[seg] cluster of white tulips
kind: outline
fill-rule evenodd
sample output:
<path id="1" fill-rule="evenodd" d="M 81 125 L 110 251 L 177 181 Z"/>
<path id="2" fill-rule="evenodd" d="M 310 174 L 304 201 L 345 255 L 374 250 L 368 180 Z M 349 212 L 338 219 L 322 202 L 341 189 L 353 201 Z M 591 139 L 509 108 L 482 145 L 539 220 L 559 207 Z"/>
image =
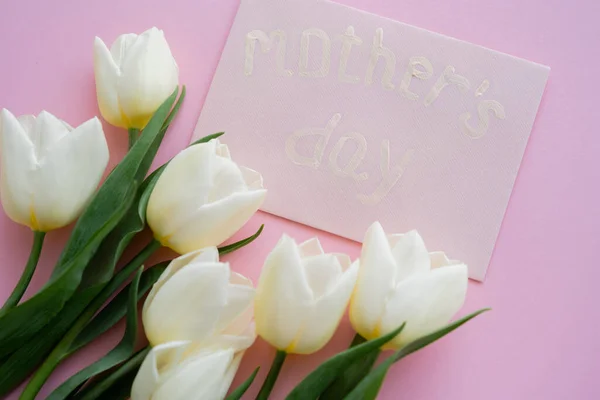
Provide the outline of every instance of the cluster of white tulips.
<path id="1" fill-rule="evenodd" d="M 375 339 L 392 332 L 405 321 L 407 327 L 387 344 L 388 348 L 397 349 L 444 326 L 463 305 L 467 289 L 467 266 L 457 261 L 451 261 L 441 252 L 429 253 L 418 233 L 414 231 L 401 235 L 386 235 L 377 221 L 367 231 L 360 259 L 352 263 L 347 255 L 325 253 L 317 237 L 299 244 L 285 234 L 265 260 L 256 292 L 249 279 L 230 271 L 229 264 L 219 262 L 218 249 L 211 247 L 189 253 L 174 260 L 156 283 L 144 304 L 143 321 L 147 336 L 153 348 L 144 361 L 133 386 L 132 400 L 151 400 L 224 399 L 244 351 L 254 342 L 255 332 L 279 351 L 286 354 L 311 354 L 321 349 L 332 337 L 350 302 L 351 325 L 365 339 Z M 265 399 L 272 386 L 264 389 Z"/>
<path id="2" fill-rule="evenodd" d="M 357 333 L 356 345 L 321 366 L 296 387 L 288 398 L 371 398 L 362 393 L 373 393 L 370 363 L 351 379 L 342 379 L 362 357 L 375 358 L 381 348 L 400 349 L 393 362 L 443 336 L 475 315 L 445 326 L 464 303 L 467 287 L 467 266 L 447 258 L 444 253 L 429 253 L 417 231 L 387 237 L 379 223 L 374 223 L 366 233 L 360 258 L 352 262 L 347 255 L 326 253 L 317 238 L 298 244 L 285 234 L 266 259 L 256 290 L 249 279 L 237 273 L 218 257 L 249 244 L 261 233 L 224 247 L 217 247 L 237 232 L 261 206 L 266 195 L 261 174 L 234 163 L 226 145 L 213 135 L 194 143 L 146 178 L 151 162 L 185 94 L 185 87 L 179 97 L 179 71 L 162 31 L 153 28 L 139 35 L 121 35 L 109 49 L 99 37 L 94 42 L 94 65 L 99 111 L 109 124 L 128 129 L 130 150 L 100 186 L 110 156 L 100 120 L 95 117 L 75 128 L 47 112 L 17 117 L 4 108 L 0 116 L 0 193 L 4 211 L 14 221 L 34 231 L 33 248 L 21 279 L 0 312 L 0 397 L 35 372 L 19 399 L 33 400 L 59 363 L 127 315 L 127 330 L 119 346 L 98 361 L 71 377 L 49 395 L 49 400 L 119 398 L 138 400 L 224 400 L 243 356 L 258 335 L 277 349 L 277 356 L 257 398 L 268 399 L 286 354 L 310 354 L 322 349 L 331 338 L 349 307 L 351 323 Z M 19 303 L 35 270 L 46 233 L 77 221 L 49 282 L 31 298 Z M 114 268 L 134 236 L 148 226 L 154 238 L 117 273 Z M 149 290 L 141 315 L 149 347 L 134 354 L 137 325 L 137 301 Z M 144 269 L 142 264 L 162 246 L 182 255 L 168 263 Z M 227 398 L 238 400 L 255 378 L 256 373 Z M 103 309 L 104 305 L 132 274 L 132 283 Z"/>

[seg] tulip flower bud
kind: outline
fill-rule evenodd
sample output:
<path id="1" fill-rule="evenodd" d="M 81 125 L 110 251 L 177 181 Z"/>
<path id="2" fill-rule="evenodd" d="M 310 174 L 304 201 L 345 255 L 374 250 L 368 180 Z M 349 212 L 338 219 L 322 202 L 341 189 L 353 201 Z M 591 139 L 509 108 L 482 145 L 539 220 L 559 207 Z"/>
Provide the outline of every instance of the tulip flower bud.
<path id="1" fill-rule="evenodd" d="M 265 261 L 257 289 L 255 304 L 255 318 L 258 334 L 265 340 L 278 349 L 287 353 L 308 354 L 318 351 L 331 339 L 345 311 L 357 277 L 358 264 L 351 264 L 348 256 L 337 254 L 325 254 L 317 238 L 298 245 L 290 238 L 284 235 Z"/>
<path id="2" fill-rule="evenodd" d="M 266 191 L 263 187 L 261 174 L 240 166 L 231 160 L 227 146 L 220 144 L 217 139 L 209 142 L 193 145 L 184 150 L 172 159 L 160 177 L 150 197 L 147 209 L 147 220 L 157 240 L 163 245 L 183 254 L 209 246 L 217 246 L 229 238 L 243 226 L 258 209 L 266 196 Z"/>
<path id="3" fill-rule="evenodd" d="M 154 27 L 139 35 L 133 34 L 125 34 L 118 37 L 109 50 L 102 40 L 96 36 L 94 46 L 94 63 L 97 97 L 101 114 L 110 124 L 124 128 L 143 129 L 159 106 L 172 94 L 178 84 L 179 76 L 178 67 L 173 57 L 163 32 Z"/>
<path id="4" fill-rule="evenodd" d="M 350 305 L 350 319 L 355 330 L 363 337 L 369 339 L 379 337 L 392 331 L 406 321 L 406 326 L 398 336 L 389 343 L 387 347 L 398 348 L 411 341 L 428 334 L 444 326 L 462 306 L 466 296 L 468 277 L 467 267 L 462 262 L 449 260 L 442 252 L 428 253 L 422 238 L 416 231 L 400 234 L 386 236 L 381 225 L 377 221 L 367 231 L 363 244 L 357 283 Z"/>
<path id="5" fill-rule="evenodd" d="M 109 151 L 101 124 L 96 117 L 74 129 L 63 121 L 44 111 L 37 116 L 25 115 L 17 118 L 7 110 L 3 108 L 0 118 L 0 160 L 1 166 L 0 191 L 2 204 L 7 215 L 15 222 L 28 226 L 33 230 L 45 232 L 63 227 L 71 223 L 79 216 L 93 195 L 101 179 L 109 159 Z"/>
<path id="6" fill-rule="evenodd" d="M 153 287 L 144 304 L 142 316 L 144 328 L 149 342 L 154 346 L 173 341 L 189 340 L 204 348 L 232 348 L 237 351 L 247 349 L 255 341 L 252 304 L 255 292 L 251 281 L 236 273 L 231 272 L 228 264 L 219 262 L 218 249 L 211 247 L 184 255 L 172 261 Z"/>
<path id="7" fill-rule="evenodd" d="M 142 364 L 134 381 L 131 392 L 131 400 L 220 400 L 224 399 L 240 364 L 243 352 L 235 354 L 233 349 L 223 349 L 214 351 L 198 350 L 194 351 L 192 342 L 180 341 L 162 344 L 151 349 Z"/>

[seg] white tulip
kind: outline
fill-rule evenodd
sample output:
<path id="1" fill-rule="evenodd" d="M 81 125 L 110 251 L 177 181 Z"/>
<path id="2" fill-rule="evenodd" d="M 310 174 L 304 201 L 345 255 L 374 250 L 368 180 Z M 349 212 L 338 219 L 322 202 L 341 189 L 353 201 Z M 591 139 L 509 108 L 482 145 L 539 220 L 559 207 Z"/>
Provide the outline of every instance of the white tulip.
<path id="1" fill-rule="evenodd" d="M 386 236 L 381 225 L 377 221 L 367 231 L 363 244 L 357 283 L 350 305 L 350 319 L 355 330 L 363 337 L 371 339 L 387 334 L 406 322 L 406 326 L 400 334 L 389 343 L 387 347 L 398 348 L 413 340 L 435 331 L 445 325 L 462 306 L 466 297 L 468 274 L 466 265 L 458 261 L 449 260 L 442 252 L 428 253 L 422 238 L 416 231 L 400 234 Z"/>
<path id="2" fill-rule="evenodd" d="M 133 34 L 125 34 L 118 37 L 109 50 L 105 44 L 100 38 L 96 37 L 94 44 L 94 66 L 98 104 L 102 115 L 109 123 L 118 127 L 143 129 L 155 111 L 173 92 L 178 84 L 179 76 L 178 68 L 162 31 L 154 27 L 139 35 Z"/>
<path id="3" fill-rule="evenodd" d="M 204 348 L 232 348 L 237 351 L 247 349 L 255 340 L 252 305 L 255 292 L 251 281 L 239 274 L 231 272 L 228 264 L 219 262 L 218 249 L 212 247 L 190 253 L 173 260 L 154 286 L 145 301 L 142 314 L 143 323 L 147 338 L 153 346 L 174 341 L 191 341 Z"/>
<path id="4" fill-rule="evenodd" d="M 352 265 L 348 256 L 339 254 L 325 254 L 318 240 L 314 238 L 299 245 L 285 234 L 266 259 L 257 289 L 255 304 L 255 317 L 257 332 L 262 338 L 278 349 L 287 353 L 308 354 L 318 351 L 331 339 L 345 311 L 357 277 L 358 265 Z"/>
<path id="5" fill-rule="evenodd" d="M 150 197 L 147 209 L 147 220 L 157 240 L 163 245 L 183 254 L 202 248 L 221 244 L 241 228 L 259 208 L 266 195 L 260 174 L 247 168 L 241 167 L 231 160 L 227 146 L 220 144 L 218 140 L 212 140 L 207 143 L 197 144 L 184 150 L 172 159 L 159 179 Z"/>
<path id="6" fill-rule="evenodd" d="M 68 225 L 78 217 L 94 193 L 101 179 L 109 158 L 108 148 L 101 124 L 96 117 L 74 129 L 66 123 L 47 112 L 42 111 L 37 118 L 32 115 L 24 115 L 17 118 L 7 110 L 2 109 L 0 121 L 0 162 L 1 166 L 0 189 L 2 204 L 7 215 L 15 222 L 28 226 L 33 230 L 45 232 Z"/>
<path id="7" fill-rule="evenodd" d="M 233 349 L 222 349 L 214 351 L 194 350 L 194 345 L 187 341 L 179 341 L 162 344 L 152 348 L 142 364 L 134 381 L 131 392 L 131 400 L 219 400 L 224 399 L 239 366 L 243 353 L 235 353 Z"/>

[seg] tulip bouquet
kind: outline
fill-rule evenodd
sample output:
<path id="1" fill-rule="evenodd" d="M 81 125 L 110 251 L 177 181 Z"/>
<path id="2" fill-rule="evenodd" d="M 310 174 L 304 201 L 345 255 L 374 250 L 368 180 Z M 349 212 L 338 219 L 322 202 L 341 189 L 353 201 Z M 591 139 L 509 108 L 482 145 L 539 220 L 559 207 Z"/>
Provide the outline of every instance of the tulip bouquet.
<path id="1" fill-rule="evenodd" d="M 440 253 L 429 253 L 417 232 L 387 236 L 378 222 L 366 232 L 360 259 L 353 262 L 347 255 L 326 253 L 317 238 L 298 244 L 285 234 L 266 259 L 257 287 L 247 278 L 233 271 L 220 257 L 253 242 L 264 227 L 246 239 L 223 246 L 258 210 L 266 195 L 260 173 L 234 163 L 226 145 L 220 142 L 221 132 L 199 140 L 148 175 L 154 157 L 185 96 L 185 87 L 179 88 L 178 68 L 162 31 L 153 28 L 143 33 L 121 35 L 109 49 L 99 37 L 94 42 L 94 65 L 99 111 L 108 123 L 129 130 L 129 151 L 100 185 L 110 155 L 100 121 L 96 117 L 75 128 L 48 112 L 17 117 L 4 108 L 0 115 L 0 195 L 6 215 L 33 230 L 33 246 L 20 280 L 0 311 L 0 396 L 6 394 L 33 373 L 19 399 L 34 400 L 50 375 L 61 362 L 125 318 L 126 328 L 122 340 L 106 355 L 66 380 L 47 397 L 51 400 L 78 399 L 189 400 L 240 399 L 256 377 L 258 368 L 239 388 L 229 390 L 243 355 L 259 335 L 277 350 L 274 362 L 257 398 L 268 399 L 287 354 L 311 354 L 321 349 L 332 337 L 349 305 L 351 322 L 357 334 L 349 349 L 322 363 L 289 393 L 288 399 L 375 399 L 390 365 L 442 337 L 485 310 L 481 310 L 446 325 L 463 304 L 467 288 L 467 266 Z M 46 233 L 77 221 L 48 282 L 32 298 L 20 301 L 36 268 Z M 125 250 L 147 226 L 154 236 L 131 260 L 124 259 Z M 144 269 L 148 258 L 164 246 L 182 256 Z M 148 347 L 138 348 L 138 302 L 147 294 L 141 314 Z M 395 352 L 378 366 L 374 365 L 382 349 Z"/>

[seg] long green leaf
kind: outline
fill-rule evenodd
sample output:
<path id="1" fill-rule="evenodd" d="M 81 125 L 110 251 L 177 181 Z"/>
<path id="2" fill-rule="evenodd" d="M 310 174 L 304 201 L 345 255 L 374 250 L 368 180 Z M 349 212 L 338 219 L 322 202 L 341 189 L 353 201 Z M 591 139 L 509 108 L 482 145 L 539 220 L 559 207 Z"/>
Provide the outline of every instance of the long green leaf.
<path id="1" fill-rule="evenodd" d="M 319 398 L 319 400 L 336 400 L 343 399 L 347 394 L 351 392 L 358 382 L 367 375 L 377 360 L 380 352 L 371 352 L 364 357 L 347 366 L 343 373 L 341 373 L 335 381 L 323 392 Z M 365 342 L 364 338 L 357 333 L 350 347 L 352 347 Z"/>
<path id="2" fill-rule="evenodd" d="M 101 310 L 79 335 L 72 345 L 69 351 L 71 354 L 90 343 L 98 337 L 118 323 L 127 314 L 127 308 L 130 284 L 129 284 L 118 293 L 109 303 L 106 307 Z M 164 262 L 151 267 L 144 271 L 140 280 L 137 298 L 138 302 L 147 293 L 167 267 L 168 262 Z"/>
<path id="3" fill-rule="evenodd" d="M 111 384 L 111 386 L 102 393 L 102 399 L 113 400 L 126 400 L 130 399 L 132 385 L 137 375 L 138 369 L 133 369 L 121 377 L 116 381 Z M 80 400 L 76 397 L 68 400 Z"/>
<path id="4" fill-rule="evenodd" d="M 259 371 L 260 367 L 257 367 L 249 377 L 239 386 L 233 391 L 230 394 L 226 399 L 227 400 L 240 400 L 245 393 L 252 384 L 257 375 Z"/>
<path id="5" fill-rule="evenodd" d="M 260 236 L 264 228 L 264 223 L 259 228 L 256 233 L 251 236 L 239 241 L 226 246 L 221 247 L 218 249 L 221 256 L 235 251 L 251 243 Z"/>
<path id="6" fill-rule="evenodd" d="M 69 300 L 59 315 L 54 318 L 48 325 L 43 334 L 20 347 L 5 360 L 0 366 L 0 398 L 6 395 L 30 375 L 33 371 L 46 357 L 54 347 L 61 339 L 77 318 L 84 310 L 89 302 L 98 294 L 88 290 L 85 298 L 80 295 Z"/>
<path id="7" fill-rule="evenodd" d="M 103 242 L 97 253 L 85 270 L 81 286 L 83 288 L 106 283 L 112 276 L 118 261 L 135 235 L 143 230 L 145 226 L 145 222 L 147 203 L 152 190 L 156 182 L 157 170 L 145 179 L 139 190 L 135 203 L 128 211 L 124 218 Z M 186 94 L 186 89 L 184 85 L 177 101 L 163 125 L 161 131 L 156 137 L 144 159 L 142 170 L 146 173 L 155 156 L 169 126 L 181 106 Z"/>
<path id="8" fill-rule="evenodd" d="M 386 375 L 391 366 L 396 362 L 409 355 L 438 340 L 477 316 L 489 310 L 490 309 L 482 309 L 466 316 L 430 334 L 409 343 L 397 351 L 365 376 L 349 395 L 345 397 L 345 400 L 375 400 L 382 385 Z"/>
<path id="9" fill-rule="evenodd" d="M 122 286 L 131 274 L 135 271 L 134 267 L 141 264 L 133 261 L 139 258 L 145 259 L 146 255 L 154 251 L 158 243 L 153 241 L 125 267 L 116 274 L 110 282 L 102 287 L 99 293 L 93 293 L 91 289 L 84 292 L 89 298 L 83 298 L 79 295 L 72 298 L 64 309 L 49 327 L 48 331 L 43 335 L 18 349 L 0 367 L 0 395 L 7 393 L 24 379 L 48 354 L 83 313 L 93 306 L 97 310 Z"/>
<path id="10" fill-rule="evenodd" d="M 104 398 L 113 400 L 114 398 L 107 392 L 112 391 L 114 386 L 122 386 L 126 381 L 128 384 L 127 391 L 127 397 L 129 397 L 131 386 L 140 367 L 147 354 L 150 352 L 150 347 L 146 347 L 135 354 L 128 360 L 118 367 L 114 368 L 112 372 L 94 382 L 92 382 L 75 395 L 72 400 L 92 400 Z"/>
<path id="11" fill-rule="evenodd" d="M 132 201 L 135 193 L 135 186 L 131 186 L 128 190 L 128 195 L 123 200 L 123 204 L 117 209 L 117 213 L 113 214 L 98 231 L 95 235 L 67 265 L 65 273 L 48 285 L 35 295 L 0 318 L 0 357 L 4 357 L 26 343 L 60 311 L 76 289 L 79 284 L 83 270 L 97 249 L 104 236 L 114 228 Z"/>
<path id="12" fill-rule="evenodd" d="M 150 121 L 143 134 L 133 147 L 107 178 L 84 211 L 76 224 L 47 285 L 38 293 L 0 318 L 0 359 L 29 340 L 53 318 L 61 310 L 80 284 L 84 270 L 104 239 L 115 227 L 125 215 L 134 199 L 136 192 L 136 182 L 141 182 L 150 165 L 145 158 L 152 146 L 177 96 L 177 89 L 158 109 Z"/>
<path id="13" fill-rule="evenodd" d="M 351 364 L 356 360 L 363 358 L 372 352 L 378 352 L 379 348 L 399 334 L 406 324 L 404 324 L 388 334 L 376 339 L 368 341 L 338 354 L 327 360 L 311 373 L 293 389 L 291 393 L 286 398 L 286 400 L 313 400 L 318 399 L 322 392 L 344 371 L 347 366 Z"/>
<path id="14" fill-rule="evenodd" d="M 219 132 L 214 134 L 208 135 L 191 143 L 188 147 L 191 146 L 198 144 L 203 143 L 209 142 L 211 140 L 216 139 L 223 135 L 224 135 L 225 132 Z"/>
<path id="15" fill-rule="evenodd" d="M 136 274 L 129 291 L 127 317 L 127 324 L 124 336 L 119 344 L 105 356 L 73 376 L 66 381 L 50 394 L 46 400 L 63 400 L 70 396 L 72 392 L 78 388 L 89 379 L 127 360 L 134 352 L 138 329 L 137 297 L 139 285 L 142 273 L 141 267 Z"/>

